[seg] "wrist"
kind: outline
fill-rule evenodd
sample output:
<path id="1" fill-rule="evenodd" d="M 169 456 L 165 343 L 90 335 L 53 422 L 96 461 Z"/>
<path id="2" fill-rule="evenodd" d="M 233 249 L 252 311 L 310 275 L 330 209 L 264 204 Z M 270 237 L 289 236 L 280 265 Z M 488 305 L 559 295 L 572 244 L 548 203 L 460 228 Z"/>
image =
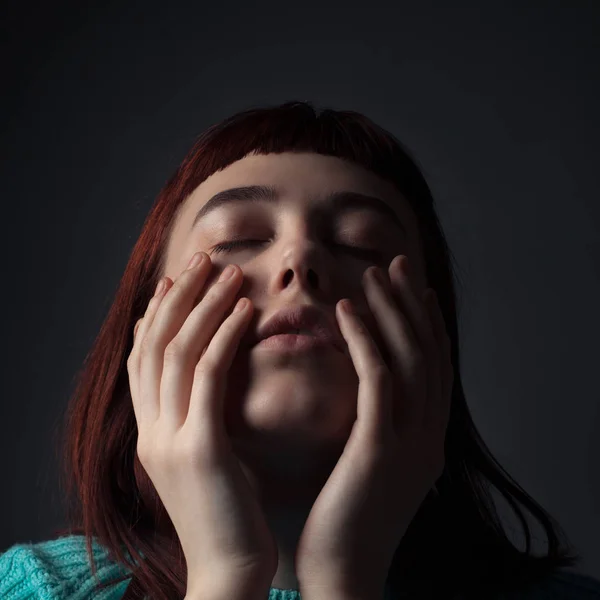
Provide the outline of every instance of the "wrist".
<path id="1" fill-rule="evenodd" d="M 232 577 L 229 581 L 218 584 L 212 581 L 209 585 L 188 587 L 184 600 L 267 600 L 269 595 L 270 587 L 270 581 L 267 583 L 254 583 L 250 584 L 237 580 Z"/>
<path id="2" fill-rule="evenodd" d="M 300 585 L 299 589 L 302 600 L 383 600 L 385 595 L 385 584 L 382 586 L 355 586 L 351 588 L 345 587 L 326 585 L 314 585 L 304 586 Z"/>

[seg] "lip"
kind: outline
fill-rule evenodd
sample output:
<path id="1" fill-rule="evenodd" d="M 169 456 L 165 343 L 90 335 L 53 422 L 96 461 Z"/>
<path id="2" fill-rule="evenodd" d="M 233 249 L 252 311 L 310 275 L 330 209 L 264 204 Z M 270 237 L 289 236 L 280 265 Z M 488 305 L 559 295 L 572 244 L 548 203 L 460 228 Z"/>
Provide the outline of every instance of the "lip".
<path id="1" fill-rule="evenodd" d="M 316 337 L 312 335 L 298 334 L 291 334 L 287 333 L 270 336 L 260 341 L 255 347 L 275 350 L 282 352 L 301 352 L 323 350 L 329 350 L 338 349 L 332 341 Z"/>
<path id="2" fill-rule="evenodd" d="M 256 333 L 250 341 L 251 347 L 259 345 L 264 348 L 275 348 L 288 351 L 302 351 L 310 349 L 318 349 L 332 346 L 344 354 L 345 342 L 338 331 L 325 312 L 309 304 L 289 306 L 277 312 L 264 323 L 258 327 Z M 302 330 L 303 334 L 297 334 L 292 330 Z"/>

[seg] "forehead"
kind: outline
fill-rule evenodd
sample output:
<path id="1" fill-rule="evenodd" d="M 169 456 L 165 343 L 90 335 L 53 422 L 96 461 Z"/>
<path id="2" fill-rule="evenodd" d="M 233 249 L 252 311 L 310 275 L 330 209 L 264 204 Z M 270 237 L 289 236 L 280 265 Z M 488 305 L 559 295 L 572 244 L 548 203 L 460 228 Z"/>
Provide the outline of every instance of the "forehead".
<path id="1" fill-rule="evenodd" d="M 184 223 L 191 222 L 197 212 L 214 194 L 229 188 L 251 185 L 269 185 L 278 189 L 284 202 L 319 202 L 319 198 L 330 192 L 345 190 L 377 196 L 392 207 L 411 230 L 416 224 L 414 215 L 408 203 L 394 185 L 359 165 L 333 156 L 327 156 L 314 153 L 289 153 L 258 155 L 251 154 L 233 163 L 221 171 L 215 172 L 197 187 L 188 198 L 180 214 L 180 220 Z"/>
<path id="2" fill-rule="evenodd" d="M 232 164 L 222 171 L 213 174 L 197 188 L 198 193 L 215 191 L 223 183 L 247 183 L 249 177 L 271 182 L 284 190 L 298 192 L 300 196 L 323 189 L 336 188 L 349 185 L 353 188 L 367 187 L 370 191 L 379 190 L 394 193 L 395 187 L 359 165 L 336 157 L 310 153 L 288 153 L 277 154 L 251 154 Z"/>

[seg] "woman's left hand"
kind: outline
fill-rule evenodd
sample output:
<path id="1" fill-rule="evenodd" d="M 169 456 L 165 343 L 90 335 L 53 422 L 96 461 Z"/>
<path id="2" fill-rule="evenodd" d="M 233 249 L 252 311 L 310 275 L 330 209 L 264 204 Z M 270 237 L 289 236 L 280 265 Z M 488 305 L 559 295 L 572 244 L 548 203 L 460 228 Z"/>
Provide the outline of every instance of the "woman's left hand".
<path id="1" fill-rule="evenodd" d="M 295 560 L 296 573 L 303 596 L 324 597 L 382 598 L 387 575 L 394 553 L 419 507 L 443 471 L 445 463 L 444 446 L 454 380 L 450 344 L 443 317 L 432 290 L 428 288 L 423 296 L 431 298 L 423 303 L 417 296 L 407 274 L 407 256 L 399 255 L 390 264 L 389 273 L 383 273 L 384 285 L 376 283 L 371 276 L 375 266 L 366 270 L 363 282 L 369 307 L 375 316 L 387 348 L 390 365 L 386 364 L 377 346 L 360 317 L 342 312 L 338 303 L 336 315 L 359 378 L 356 420 L 343 452 L 311 509 L 298 543 Z"/>

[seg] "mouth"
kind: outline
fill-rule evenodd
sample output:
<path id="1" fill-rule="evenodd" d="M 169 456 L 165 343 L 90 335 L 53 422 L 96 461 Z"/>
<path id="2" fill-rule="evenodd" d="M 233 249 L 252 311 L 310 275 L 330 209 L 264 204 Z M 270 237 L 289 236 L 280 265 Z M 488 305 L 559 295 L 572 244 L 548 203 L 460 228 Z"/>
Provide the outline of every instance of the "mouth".
<path id="1" fill-rule="evenodd" d="M 333 345 L 342 351 L 342 343 L 337 333 L 334 321 L 328 317 L 326 313 L 313 305 L 303 305 L 289 306 L 272 315 L 265 323 L 260 325 L 255 333 L 251 336 L 252 346 L 261 344 L 261 347 L 282 348 L 290 346 L 295 349 Z"/>
<path id="2" fill-rule="evenodd" d="M 278 353 L 300 353 L 316 351 L 323 352 L 332 350 L 341 351 L 335 342 L 330 339 L 319 335 L 315 335 L 310 331 L 299 329 L 289 329 L 284 332 L 275 333 L 261 340 L 256 346 L 265 351 L 275 351 Z"/>

